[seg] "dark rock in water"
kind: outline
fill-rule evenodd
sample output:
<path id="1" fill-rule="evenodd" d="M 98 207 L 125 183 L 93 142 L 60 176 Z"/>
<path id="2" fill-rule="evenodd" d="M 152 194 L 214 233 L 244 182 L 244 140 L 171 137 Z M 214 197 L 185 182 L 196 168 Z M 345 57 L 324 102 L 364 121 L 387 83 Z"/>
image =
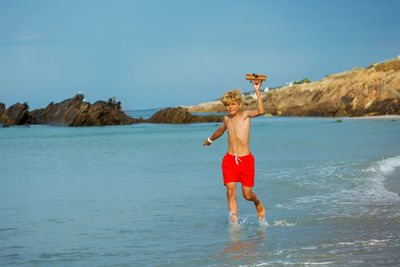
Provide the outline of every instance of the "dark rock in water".
<path id="1" fill-rule="evenodd" d="M 82 112 L 78 114 L 70 124 L 70 126 L 90 126 L 113 125 L 125 125 L 142 122 L 141 120 L 130 117 L 124 112 L 122 110 L 120 101 L 116 103 L 110 99 L 108 102 L 98 101 L 88 107 L 86 112 Z"/>
<path id="2" fill-rule="evenodd" d="M 83 101 L 84 97 L 82 94 L 78 94 L 72 98 L 67 99 L 59 103 L 50 103 L 46 108 L 33 110 L 31 113 L 33 118 L 33 123 L 36 124 L 63 125 L 68 126 L 93 126 L 116 125 L 126 125 L 140 122 L 140 120 L 132 118 L 125 114 L 121 108 L 120 102 L 115 103 L 113 98 L 107 102 L 103 101 L 98 101 L 92 105 L 90 103 Z"/>
<path id="3" fill-rule="evenodd" d="M 16 103 L 3 112 L 0 117 L 0 123 L 2 123 L 5 125 L 19 125 L 30 124 L 32 121 L 32 117 L 29 111 L 29 107 L 26 102 L 25 104 Z M 0 109 L 2 109 L 1 106 Z M 4 108 L 5 110 L 5 105 Z"/>
<path id="4" fill-rule="evenodd" d="M 342 123 L 344 121 L 340 120 L 337 120 L 334 122 L 338 123 Z"/>
<path id="5" fill-rule="evenodd" d="M 5 111 L 5 105 L 0 103 L 0 125 L 7 127 L 8 125 L 45 124 L 56 126 L 93 126 L 116 125 L 126 125 L 143 122 L 156 123 L 166 123 L 177 124 L 188 123 L 211 122 L 219 122 L 223 121 L 223 116 L 219 115 L 211 115 L 201 116 L 192 114 L 185 108 L 180 107 L 176 108 L 169 108 L 156 112 L 150 119 L 146 120 L 133 118 L 129 116 L 122 110 L 120 102 L 116 102 L 114 98 L 110 98 L 107 102 L 103 101 L 98 101 L 93 104 L 85 101 L 82 93 L 58 103 L 50 103 L 46 108 L 38 109 L 29 112 L 29 107 L 26 103 L 22 104 L 17 103 Z"/>
<path id="6" fill-rule="evenodd" d="M 6 108 L 5 104 L 1 103 L 0 104 L 0 118 L 2 115 L 6 110 Z"/>
<path id="7" fill-rule="evenodd" d="M 1 122 L 1 118 L 5 111 L 6 111 L 6 107 L 5 104 L 1 103 L 0 104 L 0 127 L 6 128 L 4 127 L 9 127 L 9 125 L 5 123 L 3 123 Z"/>
<path id="8" fill-rule="evenodd" d="M 161 110 L 157 112 L 149 119 L 144 122 L 153 123 L 165 123 L 178 124 L 191 123 L 214 122 L 223 122 L 223 116 L 217 115 L 210 115 L 202 116 L 194 115 L 189 112 L 187 108 L 177 107 L 179 108 L 168 108 Z"/>

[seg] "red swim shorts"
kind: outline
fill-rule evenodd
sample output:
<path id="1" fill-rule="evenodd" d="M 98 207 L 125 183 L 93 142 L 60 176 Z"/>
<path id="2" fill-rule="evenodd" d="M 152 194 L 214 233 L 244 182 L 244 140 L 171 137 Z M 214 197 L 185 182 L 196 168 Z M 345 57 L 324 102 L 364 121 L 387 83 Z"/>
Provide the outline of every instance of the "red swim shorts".
<path id="1" fill-rule="evenodd" d="M 240 182 L 243 186 L 252 187 L 254 186 L 254 174 L 255 176 L 254 167 L 254 158 L 251 153 L 245 156 L 239 157 L 227 153 L 224 157 L 222 163 L 222 169 L 223 173 L 224 185 L 231 182 Z"/>

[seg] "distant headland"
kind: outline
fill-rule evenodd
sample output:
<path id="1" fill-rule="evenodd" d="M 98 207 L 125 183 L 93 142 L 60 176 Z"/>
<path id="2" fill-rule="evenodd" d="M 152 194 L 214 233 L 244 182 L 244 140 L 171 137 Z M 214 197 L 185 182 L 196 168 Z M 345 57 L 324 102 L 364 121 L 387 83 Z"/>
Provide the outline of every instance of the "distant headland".
<path id="1" fill-rule="evenodd" d="M 363 116 L 390 115 L 400 115 L 400 57 L 380 63 L 373 63 L 369 66 L 365 68 L 354 68 L 349 71 L 330 75 L 319 81 L 310 82 L 307 78 L 300 82 L 295 82 L 280 88 L 262 92 L 262 96 L 266 115 L 281 116 L 312 116 L 335 117 L 350 116 L 348 117 Z M 224 108 L 220 101 L 205 102 L 198 105 L 185 107 L 191 112 L 214 112 L 212 113 L 224 112 Z M 256 101 L 251 95 L 244 98 L 243 109 L 256 109 Z"/>

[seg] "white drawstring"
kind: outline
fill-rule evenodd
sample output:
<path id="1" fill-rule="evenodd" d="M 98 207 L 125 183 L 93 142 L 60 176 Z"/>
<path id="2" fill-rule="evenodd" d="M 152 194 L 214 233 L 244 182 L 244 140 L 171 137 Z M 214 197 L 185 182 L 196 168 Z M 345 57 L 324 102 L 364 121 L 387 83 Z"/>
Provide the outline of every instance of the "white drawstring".
<path id="1" fill-rule="evenodd" d="M 241 160 L 237 155 L 237 153 L 234 154 L 235 158 L 236 164 L 239 165 L 239 162 L 237 161 L 243 162 Z"/>

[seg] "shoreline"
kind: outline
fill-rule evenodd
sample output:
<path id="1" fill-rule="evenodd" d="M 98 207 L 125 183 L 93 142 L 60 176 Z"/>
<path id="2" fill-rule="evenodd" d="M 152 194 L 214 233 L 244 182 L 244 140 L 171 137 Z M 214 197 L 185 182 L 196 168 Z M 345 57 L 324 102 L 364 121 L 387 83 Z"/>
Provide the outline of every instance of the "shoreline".
<path id="1" fill-rule="evenodd" d="M 374 116 L 366 116 L 350 117 L 346 117 L 344 118 L 351 119 L 400 119 L 400 115 L 378 115 Z"/>
<path id="2" fill-rule="evenodd" d="M 342 117 L 338 117 L 320 116 L 281 116 L 268 114 L 264 114 L 263 117 L 284 117 L 303 118 L 318 118 L 335 119 L 339 119 L 337 120 L 344 119 L 399 119 L 400 121 L 400 115 L 385 115 L 367 116 L 350 117 L 348 116 Z"/>

